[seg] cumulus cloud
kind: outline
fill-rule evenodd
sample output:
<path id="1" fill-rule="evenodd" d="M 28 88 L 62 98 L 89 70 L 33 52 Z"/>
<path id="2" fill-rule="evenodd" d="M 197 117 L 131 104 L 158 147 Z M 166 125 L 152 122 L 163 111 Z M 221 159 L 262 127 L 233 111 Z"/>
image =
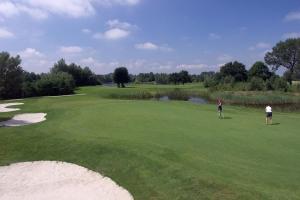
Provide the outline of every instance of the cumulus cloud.
<path id="1" fill-rule="evenodd" d="M 62 53 L 67 54 L 71 54 L 80 53 L 84 50 L 80 47 L 78 46 L 64 46 L 60 47 L 59 51 Z"/>
<path id="2" fill-rule="evenodd" d="M 130 35 L 130 31 L 125 30 L 117 28 L 113 28 L 108 30 L 103 33 L 98 33 L 94 34 L 94 38 L 97 39 L 102 39 L 113 40 L 117 40 L 125 38 L 129 36 Z"/>
<path id="3" fill-rule="evenodd" d="M 133 30 L 137 28 L 137 26 L 135 25 L 133 25 L 127 22 L 122 22 L 117 19 L 113 19 L 115 20 L 110 20 L 106 23 L 108 27 L 108 31 L 107 29 L 104 33 L 96 33 L 92 36 L 96 39 L 117 40 L 122 39 L 123 39 L 129 36 Z"/>
<path id="4" fill-rule="evenodd" d="M 144 43 L 140 43 L 135 45 L 135 48 L 141 50 L 151 50 L 153 51 L 158 50 L 165 51 L 169 52 L 174 50 L 166 45 L 160 45 L 162 46 L 153 43 L 151 42 L 146 42 Z"/>
<path id="5" fill-rule="evenodd" d="M 20 52 L 19 53 L 22 59 L 23 58 L 40 58 L 45 56 L 42 53 L 37 50 L 33 48 L 26 48 L 26 49 Z"/>
<path id="6" fill-rule="evenodd" d="M 14 37 L 14 33 L 13 33 L 7 29 L 3 27 L 0 27 L 0 39 L 14 38 L 12 37 Z"/>
<path id="7" fill-rule="evenodd" d="M 296 12 L 292 12 L 288 13 L 285 17 L 285 20 L 288 21 L 300 20 L 300 11 Z"/>
<path id="8" fill-rule="evenodd" d="M 157 45 L 150 42 L 148 42 L 144 43 L 136 44 L 135 47 L 136 49 L 145 50 L 158 50 L 159 48 Z"/>
<path id="9" fill-rule="evenodd" d="M 285 33 L 282 37 L 283 39 L 294 38 L 300 38 L 300 32 L 292 32 L 290 33 Z"/>
<path id="10" fill-rule="evenodd" d="M 117 5 L 130 6 L 138 4 L 141 1 L 137 0 L 58 0 L 21 0 L 17 1 L 11 0 L 5 0 L 0 3 L 0 16 L 3 16 L 7 18 L 19 15 L 24 13 L 36 19 L 43 19 L 47 18 L 51 14 L 55 15 L 59 15 L 66 16 L 74 18 L 84 17 L 94 15 L 96 11 L 95 7 L 96 5 L 111 6 Z"/>

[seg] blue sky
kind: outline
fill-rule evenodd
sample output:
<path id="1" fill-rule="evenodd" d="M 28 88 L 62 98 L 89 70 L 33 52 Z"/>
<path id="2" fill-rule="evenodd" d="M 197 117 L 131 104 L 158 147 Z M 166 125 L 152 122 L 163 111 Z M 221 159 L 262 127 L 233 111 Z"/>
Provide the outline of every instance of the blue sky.
<path id="1" fill-rule="evenodd" d="M 20 54 L 23 60 L 22 66 L 25 70 L 37 72 L 47 72 L 54 62 L 61 58 L 65 58 L 67 62 L 75 62 L 83 66 L 88 66 L 97 73 L 109 73 L 119 66 L 126 66 L 131 73 L 148 72 L 172 72 L 182 70 L 187 70 L 192 73 L 197 73 L 210 70 L 218 70 L 221 65 L 227 62 L 237 60 L 242 62 L 249 67 L 257 60 L 263 60 L 264 54 L 268 51 L 279 41 L 291 37 L 300 37 L 300 0 L 254 0 L 250 1 L 230 0 L 114 0 L 0 0 L 0 51 L 7 51 L 14 55 Z"/>

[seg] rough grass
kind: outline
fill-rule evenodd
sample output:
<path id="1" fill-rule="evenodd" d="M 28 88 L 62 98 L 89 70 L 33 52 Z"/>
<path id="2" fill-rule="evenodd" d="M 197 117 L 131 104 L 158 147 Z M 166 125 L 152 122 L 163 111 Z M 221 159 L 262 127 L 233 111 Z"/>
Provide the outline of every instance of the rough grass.
<path id="1" fill-rule="evenodd" d="M 168 102 L 125 100 L 114 100 L 103 98 L 112 93 L 126 93 L 141 89 L 140 87 L 123 89 L 100 87 L 88 87 L 77 91 L 88 95 L 82 96 L 51 98 L 34 98 L 25 100 L 21 112 L 44 112 L 48 113 L 46 122 L 30 126 L 11 128 L 0 128 L 0 165 L 5 165 L 16 162 L 42 160 L 58 160 L 74 163 L 102 173 L 110 177 L 131 192 L 136 200 L 161 200 L 222 199 L 278 199 L 282 200 L 295 199 L 300 199 L 300 146 L 299 123 L 300 113 L 274 113 L 274 126 L 265 126 L 264 121 L 264 112 L 254 109 L 231 106 L 225 106 L 225 120 L 218 120 L 215 105 L 197 105 L 187 102 L 174 101 Z M 146 87 L 141 87 L 146 90 L 153 90 Z M 0 113 L 0 117 L 7 116 Z"/>

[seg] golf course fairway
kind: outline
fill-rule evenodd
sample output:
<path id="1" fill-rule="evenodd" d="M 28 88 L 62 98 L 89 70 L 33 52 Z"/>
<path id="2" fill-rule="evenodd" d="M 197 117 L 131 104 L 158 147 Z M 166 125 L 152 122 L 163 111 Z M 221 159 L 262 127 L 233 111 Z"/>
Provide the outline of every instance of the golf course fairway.
<path id="1" fill-rule="evenodd" d="M 119 89 L 98 86 L 82 88 L 78 92 L 87 95 L 77 96 L 29 98 L 20 102 L 25 105 L 15 107 L 22 109 L 12 113 L 0 113 L 0 120 L 11 118 L 16 114 L 27 113 L 47 113 L 47 120 L 41 123 L 20 127 L 0 127 L 0 167 L 13 163 L 31 161 L 62 161 L 79 165 L 100 173 L 111 178 L 131 193 L 135 200 L 185 200 L 218 199 L 274 199 L 281 200 L 300 199 L 300 113 L 274 113 L 273 125 L 266 126 L 264 110 L 233 106 L 224 106 L 225 119 L 218 119 L 215 105 L 210 104 L 202 105 L 181 101 L 171 101 L 163 102 L 152 100 L 122 100 L 103 98 L 103 94 L 110 92 L 117 93 L 136 89 L 132 88 Z"/>

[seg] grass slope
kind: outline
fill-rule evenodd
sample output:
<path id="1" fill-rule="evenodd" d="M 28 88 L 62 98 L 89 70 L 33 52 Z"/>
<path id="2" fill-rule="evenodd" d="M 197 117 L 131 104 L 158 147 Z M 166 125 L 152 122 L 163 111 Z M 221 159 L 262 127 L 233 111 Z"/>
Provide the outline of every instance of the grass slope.
<path id="1" fill-rule="evenodd" d="M 300 199 L 300 154 L 299 113 L 275 113 L 274 121 L 278 125 L 268 126 L 264 125 L 264 115 L 263 111 L 238 107 L 225 107 L 226 119 L 218 120 L 215 105 L 198 105 L 187 102 L 167 102 L 123 100 L 113 100 L 101 98 L 109 93 L 126 92 L 136 90 L 136 88 L 121 89 L 102 87 L 90 87 L 81 89 L 80 93 L 86 93 L 86 96 L 78 96 L 53 98 L 49 97 L 26 99 L 21 111 L 15 113 L 32 112 L 48 112 L 46 123 L 14 128 L 0 128 L 0 165 L 5 165 L 17 162 L 43 160 L 59 160 L 78 164 L 101 173 L 110 177 L 131 192 L 136 200 L 156 200 L 227 199 Z M 16 113 L 0 114 L 0 118 L 7 118 Z M 141 89 L 148 90 L 146 86 Z"/>

